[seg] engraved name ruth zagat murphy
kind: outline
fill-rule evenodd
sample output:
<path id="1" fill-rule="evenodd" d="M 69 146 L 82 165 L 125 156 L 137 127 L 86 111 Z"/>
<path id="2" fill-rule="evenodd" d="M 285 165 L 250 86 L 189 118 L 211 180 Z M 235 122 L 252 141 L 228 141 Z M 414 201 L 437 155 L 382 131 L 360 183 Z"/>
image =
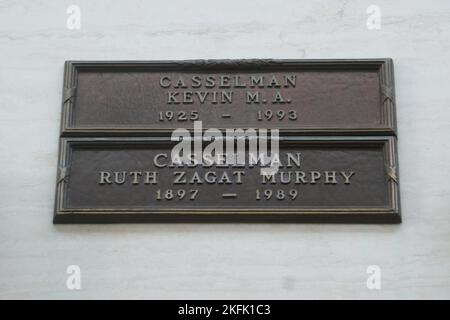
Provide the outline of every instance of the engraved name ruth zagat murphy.
<path id="1" fill-rule="evenodd" d="M 159 183 L 159 173 L 158 169 L 165 168 L 171 168 L 172 182 L 175 185 L 228 184 L 241 184 L 245 182 L 245 170 L 235 169 L 243 167 L 240 165 L 218 164 L 200 164 L 193 162 L 187 165 L 175 164 L 170 161 L 170 154 L 166 153 L 160 153 L 155 155 L 151 162 L 152 170 L 126 171 L 98 171 L 98 184 L 103 185 L 121 185 L 125 184 L 140 185 L 154 185 Z M 306 171 L 299 170 L 301 166 L 301 153 L 288 153 L 283 154 L 283 159 L 279 163 L 279 171 L 275 174 L 260 174 L 260 182 L 262 185 L 269 184 L 291 184 L 295 185 L 304 184 L 314 185 L 315 184 L 330 184 L 328 185 L 350 184 L 356 172 L 352 171 L 342 170 L 318 171 L 314 170 Z M 186 166 L 194 170 L 189 172 L 179 170 Z M 259 167 L 259 164 L 248 164 L 247 168 L 254 168 Z M 205 169 L 200 172 L 194 169 L 198 167 Z M 282 169 L 290 169 L 286 172 Z"/>
<path id="2" fill-rule="evenodd" d="M 198 151 L 195 155 L 191 152 L 190 145 L 191 140 L 178 143 L 182 146 L 178 151 L 182 150 L 188 145 L 188 149 L 177 154 L 173 152 L 177 146 L 172 149 L 172 153 L 163 152 L 155 154 L 149 161 L 148 170 L 121 170 L 109 171 L 103 170 L 98 172 L 98 185 L 106 187 L 119 186 L 157 186 L 149 191 L 149 196 L 157 201 L 178 199 L 197 202 L 199 197 L 208 197 L 208 190 L 205 186 L 218 185 L 236 186 L 250 184 L 244 191 L 231 187 L 232 192 L 222 192 L 222 198 L 238 198 L 243 195 L 251 201 L 266 200 L 273 198 L 279 200 L 294 201 L 299 199 L 299 185 L 350 185 L 356 171 L 340 170 L 302 170 L 303 157 L 301 152 L 284 152 L 280 155 L 278 151 L 271 154 L 270 162 L 272 166 L 276 163 L 276 170 L 269 173 L 261 171 L 259 175 L 254 175 L 254 170 L 267 166 L 266 155 L 238 149 L 238 154 L 233 154 L 230 162 L 230 153 L 217 153 L 217 141 L 212 142 L 214 152 L 202 152 L 199 163 Z M 172 188 L 157 188 L 161 181 Z M 240 155 L 244 155 L 243 162 L 237 161 Z M 189 156 L 180 161 L 181 154 Z M 212 151 L 207 144 L 203 149 Z M 245 181 L 249 176 L 249 182 Z M 228 145 L 231 140 L 227 140 Z"/>

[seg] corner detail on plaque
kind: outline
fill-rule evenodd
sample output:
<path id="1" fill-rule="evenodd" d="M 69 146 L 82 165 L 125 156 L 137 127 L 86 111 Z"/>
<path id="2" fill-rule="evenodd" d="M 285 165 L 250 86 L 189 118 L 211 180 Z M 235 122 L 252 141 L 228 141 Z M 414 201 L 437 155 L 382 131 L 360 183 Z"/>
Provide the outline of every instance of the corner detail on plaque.
<path id="1" fill-rule="evenodd" d="M 68 182 L 67 181 L 70 171 L 70 167 L 66 166 L 68 167 L 60 167 L 59 170 L 58 179 L 58 183 L 64 182 Z"/>
<path id="2" fill-rule="evenodd" d="M 386 173 L 388 177 L 388 179 L 393 181 L 397 184 L 399 183 L 398 180 L 397 171 L 397 167 L 395 166 L 389 166 L 387 167 L 387 171 Z"/>
<path id="3" fill-rule="evenodd" d="M 63 99 L 63 103 L 65 103 L 69 101 L 72 101 L 72 103 L 75 96 L 76 91 L 76 87 L 72 87 L 70 88 L 65 88 L 64 90 Z"/>

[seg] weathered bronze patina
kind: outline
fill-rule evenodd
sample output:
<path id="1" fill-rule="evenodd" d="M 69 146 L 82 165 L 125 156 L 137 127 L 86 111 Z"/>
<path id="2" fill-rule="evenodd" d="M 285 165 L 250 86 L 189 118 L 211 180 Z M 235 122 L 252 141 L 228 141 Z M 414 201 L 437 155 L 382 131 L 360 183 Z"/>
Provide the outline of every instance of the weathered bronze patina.
<path id="1" fill-rule="evenodd" d="M 393 106 L 393 91 L 392 62 L 387 59 L 372 60 L 254 60 L 153 62 L 66 62 L 63 134 L 93 134 L 97 133 L 124 134 L 170 134 L 173 129 L 181 127 L 191 128 L 193 121 L 203 121 L 203 128 L 279 128 L 283 134 L 312 134 L 316 133 L 347 134 L 393 134 L 395 130 L 395 114 Z"/>
<path id="2" fill-rule="evenodd" d="M 367 60 L 252 60 L 121 62 L 66 62 L 65 73 L 60 150 L 54 223 L 171 222 L 191 221 L 218 222 L 316 222 L 393 223 L 400 222 L 396 127 L 392 60 L 388 59 Z M 208 165 L 195 163 L 182 166 L 171 162 L 171 151 L 176 142 L 170 140 L 170 134 L 177 128 L 192 129 L 197 121 L 202 121 L 203 130 L 233 128 L 280 129 L 280 164 L 275 175 L 265 176 L 257 164 L 233 165 Z"/>

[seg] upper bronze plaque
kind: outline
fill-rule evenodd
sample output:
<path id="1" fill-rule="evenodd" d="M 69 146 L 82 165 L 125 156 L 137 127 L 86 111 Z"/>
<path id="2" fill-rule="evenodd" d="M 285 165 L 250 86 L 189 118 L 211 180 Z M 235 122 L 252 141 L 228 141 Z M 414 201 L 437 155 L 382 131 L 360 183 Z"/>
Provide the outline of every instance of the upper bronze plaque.
<path id="1" fill-rule="evenodd" d="M 177 128 L 193 128 L 193 121 L 203 121 L 203 128 L 278 128 L 282 134 L 371 134 L 390 135 L 395 133 L 394 87 L 392 61 L 388 59 L 371 59 L 367 60 L 253 60 L 121 62 L 104 62 L 72 61 L 66 62 L 64 88 L 62 130 L 62 135 L 131 134 L 167 135 Z"/>

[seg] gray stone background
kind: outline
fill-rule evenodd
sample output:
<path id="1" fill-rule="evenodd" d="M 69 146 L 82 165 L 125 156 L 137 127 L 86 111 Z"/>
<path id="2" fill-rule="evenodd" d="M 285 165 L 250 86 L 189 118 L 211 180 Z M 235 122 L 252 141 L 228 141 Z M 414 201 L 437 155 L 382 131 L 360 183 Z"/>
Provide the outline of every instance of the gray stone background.
<path id="1" fill-rule="evenodd" d="M 380 1 L 302 1 L 234 0 L 220 1 L 91 1 L 83 0 L 35 1 L 1 0 L 0 8 L 0 298 L 287 298 L 450 298 L 450 193 L 449 189 L 450 133 L 450 1 Z M 371 58 L 392 56 L 395 64 L 402 208 L 404 221 L 401 225 L 201 224 L 83 225 L 52 225 L 64 60 L 72 59 L 127 60 L 227 58 Z M 73 264 L 79 265 L 82 273 L 82 289 L 74 292 L 66 288 L 66 267 Z M 382 269 L 382 290 L 368 290 L 366 268 L 374 263 Z M 67 8 L 71 3 L 81 7 L 81 30 L 66 29 Z M 368 30 L 366 9 L 373 3 L 381 8 L 381 30 Z"/>

